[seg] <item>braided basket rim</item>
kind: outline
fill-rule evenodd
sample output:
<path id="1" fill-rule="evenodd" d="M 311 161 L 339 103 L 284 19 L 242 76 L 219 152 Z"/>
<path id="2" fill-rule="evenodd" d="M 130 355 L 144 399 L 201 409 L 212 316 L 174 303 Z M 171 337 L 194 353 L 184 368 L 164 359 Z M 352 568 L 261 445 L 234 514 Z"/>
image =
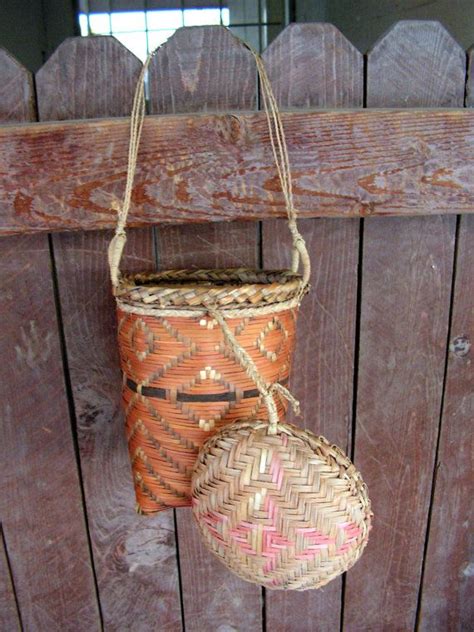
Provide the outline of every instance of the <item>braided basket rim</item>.
<path id="1" fill-rule="evenodd" d="M 265 270 L 241 267 L 237 268 L 194 269 L 175 269 L 156 272 L 141 272 L 123 275 L 115 297 L 132 305 L 156 305 L 162 308 L 193 308 L 211 305 L 216 305 L 223 309 L 266 306 L 285 302 L 295 298 L 303 292 L 301 275 L 289 270 Z"/>

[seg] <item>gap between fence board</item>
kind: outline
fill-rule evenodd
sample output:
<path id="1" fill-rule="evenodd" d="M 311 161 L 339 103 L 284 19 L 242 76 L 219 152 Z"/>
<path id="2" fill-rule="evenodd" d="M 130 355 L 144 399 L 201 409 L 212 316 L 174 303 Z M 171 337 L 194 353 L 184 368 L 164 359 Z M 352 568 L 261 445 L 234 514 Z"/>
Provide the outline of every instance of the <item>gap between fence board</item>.
<path id="1" fill-rule="evenodd" d="M 0 525 L 0 629 L 7 631 L 14 630 L 22 630 L 21 619 L 21 615 L 18 607 L 18 603 L 12 575 L 10 562 L 8 558 L 8 552 L 4 536 L 3 530 Z"/>

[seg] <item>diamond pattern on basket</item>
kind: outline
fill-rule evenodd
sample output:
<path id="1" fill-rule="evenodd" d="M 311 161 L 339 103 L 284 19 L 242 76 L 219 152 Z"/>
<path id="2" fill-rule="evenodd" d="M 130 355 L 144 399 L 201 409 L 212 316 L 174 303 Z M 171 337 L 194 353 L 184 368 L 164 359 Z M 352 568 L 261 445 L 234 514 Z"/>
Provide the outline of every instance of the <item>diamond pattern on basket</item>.
<path id="1" fill-rule="evenodd" d="M 288 333 L 278 317 L 273 317 L 257 338 L 257 346 L 262 355 L 272 362 L 276 361 L 285 343 L 288 336 Z M 275 340 L 277 341 L 272 341 L 273 350 L 268 348 L 269 340 L 272 331 L 281 335 Z"/>
<path id="2" fill-rule="evenodd" d="M 144 361 L 155 349 L 155 342 L 154 333 L 149 328 L 144 320 L 140 318 L 137 318 L 130 329 L 130 345 L 139 361 Z"/>
<path id="3" fill-rule="evenodd" d="M 121 366 L 124 376 L 123 395 L 129 451 L 131 456 L 138 507 L 142 513 L 152 513 L 168 506 L 186 506 L 190 504 L 191 472 L 201 445 L 212 433 L 240 418 L 266 418 L 267 413 L 258 390 L 223 341 L 222 332 L 211 317 L 158 317 L 118 311 Z M 269 383 L 288 383 L 290 360 L 295 341 L 296 307 L 278 313 L 228 319 L 240 344 L 246 348 Z M 287 403 L 277 396 L 279 415 L 284 416 Z"/>

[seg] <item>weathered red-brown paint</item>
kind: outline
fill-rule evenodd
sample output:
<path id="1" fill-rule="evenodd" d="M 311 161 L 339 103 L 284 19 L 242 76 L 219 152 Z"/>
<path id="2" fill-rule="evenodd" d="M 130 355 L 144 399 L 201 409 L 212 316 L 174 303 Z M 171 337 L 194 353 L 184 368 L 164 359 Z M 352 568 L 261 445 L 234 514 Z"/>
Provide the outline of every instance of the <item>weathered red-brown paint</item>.
<path id="1" fill-rule="evenodd" d="M 295 203 L 302 217 L 352 217 L 372 215 L 411 215 L 469 213 L 474 211 L 474 112 L 467 110 L 434 110 L 370 110 L 295 111 L 283 113 L 294 180 Z M 207 222 L 272 218 L 284 216 L 284 206 L 270 148 L 265 118 L 262 113 L 228 113 L 148 117 L 145 123 L 134 188 L 130 224 L 136 226 L 159 223 Z M 114 225 L 115 213 L 111 208 L 112 199 L 121 197 L 125 180 L 129 127 L 128 119 L 99 120 L 34 124 L 0 128 L 0 167 L 4 175 L 0 197 L 0 234 L 110 228 Z"/>

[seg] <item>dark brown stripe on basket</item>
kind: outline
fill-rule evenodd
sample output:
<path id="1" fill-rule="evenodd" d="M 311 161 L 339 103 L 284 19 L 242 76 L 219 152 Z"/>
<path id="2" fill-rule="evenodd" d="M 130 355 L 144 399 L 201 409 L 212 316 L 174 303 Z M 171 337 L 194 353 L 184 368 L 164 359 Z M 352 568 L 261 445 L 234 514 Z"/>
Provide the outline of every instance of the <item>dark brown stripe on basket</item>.
<path id="1" fill-rule="evenodd" d="M 178 392 L 176 396 L 177 401 L 184 402 L 199 402 L 203 403 L 220 402 L 229 402 L 236 401 L 236 393 L 231 391 L 220 393 L 193 394 L 193 393 Z M 158 387 L 149 387 L 143 386 L 141 390 L 141 394 L 146 397 L 161 399 L 170 399 L 169 390 Z M 243 392 L 243 399 L 247 399 L 259 397 L 259 393 L 258 389 L 252 389 Z M 127 387 L 134 392 L 138 392 L 137 383 L 127 377 L 126 382 Z M 286 385 L 289 380 L 285 379 L 280 382 L 282 385 Z"/>

